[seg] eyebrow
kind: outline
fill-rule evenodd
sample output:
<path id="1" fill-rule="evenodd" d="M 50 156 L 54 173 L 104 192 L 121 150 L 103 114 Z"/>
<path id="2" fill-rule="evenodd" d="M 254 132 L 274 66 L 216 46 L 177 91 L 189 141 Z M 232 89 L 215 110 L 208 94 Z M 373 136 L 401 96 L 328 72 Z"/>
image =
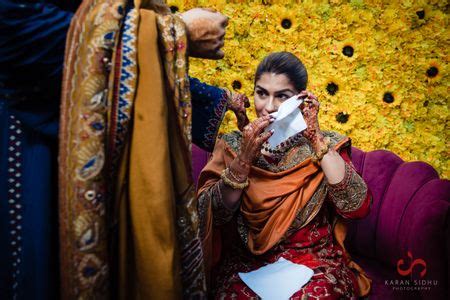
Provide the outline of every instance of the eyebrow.
<path id="1" fill-rule="evenodd" d="M 277 93 L 281 93 L 289 91 L 290 92 L 295 94 L 295 92 L 290 89 L 284 89 L 282 90 L 274 92 Z M 267 90 L 262 87 L 258 85 L 256 87 L 264 91 L 265 92 L 267 92 Z"/>
<path id="2" fill-rule="evenodd" d="M 290 91 L 288 92 L 295 93 L 290 89 L 284 89 L 279 91 L 275 92 L 277 93 L 281 93 L 286 92 Z"/>

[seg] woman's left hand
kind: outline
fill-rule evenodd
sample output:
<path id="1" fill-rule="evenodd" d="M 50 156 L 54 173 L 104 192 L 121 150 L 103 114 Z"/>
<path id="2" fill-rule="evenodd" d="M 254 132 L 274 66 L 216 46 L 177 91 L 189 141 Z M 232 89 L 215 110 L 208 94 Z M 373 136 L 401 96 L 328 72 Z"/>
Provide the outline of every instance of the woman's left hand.
<path id="1" fill-rule="evenodd" d="M 236 116 L 238 124 L 239 131 L 243 131 L 243 129 L 248 123 L 249 125 L 249 120 L 246 113 L 246 108 L 250 108 L 250 103 L 248 98 L 244 94 L 234 93 L 228 90 L 226 90 L 227 95 L 228 99 L 227 104 L 227 110 L 231 110 Z"/>
<path id="2" fill-rule="evenodd" d="M 300 110 L 301 110 L 307 125 L 307 129 L 303 131 L 303 135 L 307 138 L 316 149 L 320 148 L 320 142 L 324 139 L 319 125 L 318 119 L 318 115 L 320 104 L 315 95 L 310 92 L 305 90 L 300 93 L 299 96 L 300 98 L 304 98 L 304 102 L 300 106 Z"/>
<path id="3" fill-rule="evenodd" d="M 303 135 L 311 141 L 313 140 L 315 135 L 320 132 L 320 129 L 318 121 L 318 115 L 320 104 L 315 95 L 305 90 L 299 94 L 299 98 L 303 98 L 304 100 L 300 106 L 300 110 L 301 110 L 304 118 L 307 125 L 307 130 L 303 131 Z"/>

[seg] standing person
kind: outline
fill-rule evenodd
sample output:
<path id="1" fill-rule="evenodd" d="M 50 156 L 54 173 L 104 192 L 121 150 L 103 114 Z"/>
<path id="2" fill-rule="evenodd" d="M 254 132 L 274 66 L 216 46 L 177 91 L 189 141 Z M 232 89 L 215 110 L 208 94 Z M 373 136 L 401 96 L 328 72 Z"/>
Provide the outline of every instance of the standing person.
<path id="1" fill-rule="evenodd" d="M 0 299 L 53 299 L 58 297 L 59 279 L 57 180 L 57 139 L 59 123 L 61 84 L 66 37 L 71 21 L 80 1 L 21 1 L 0 0 L 0 204 Z M 221 120 L 216 114 L 232 108 L 237 112 L 243 109 L 242 97 L 191 79 L 193 96 L 193 141 L 206 148 L 211 147 Z M 209 57 L 220 58 L 223 54 L 220 49 L 223 45 L 225 18 L 216 13 L 216 30 L 222 34 L 211 35 L 208 41 L 196 41 L 204 46 L 192 47 L 192 55 L 201 55 L 201 51 Z M 89 222 L 89 218 L 81 218 L 75 231 L 80 232 Z M 167 7 L 162 3 L 154 2 L 152 9 L 167 12 Z M 204 116 L 214 116 L 215 123 L 204 122 Z M 93 271 L 89 264 L 92 260 L 85 260 L 86 272 Z M 103 125 L 92 120 L 93 131 Z M 187 22 L 198 19 L 199 15 L 191 14 Z M 96 236 L 84 235 L 84 243 Z M 210 97 L 201 94 L 206 88 L 209 92 Z M 122 8 L 131 7 L 134 3 L 126 3 Z M 86 73 L 95 71 L 86 67 Z M 83 252 L 89 250 L 83 243 Z M 205 141 L 207 135 L 211 140 Z"/>
<path id="2" fill-rule="evenodd" d="M 204 296 L 206 289 L 196 211 L 196 200 L 191 171 L 191 156 L 190 149 L 193 135 L 209 137 L 209 144 L 213 143 L 224 112 L 228 107 L 245 110 L 245 98 L 222 91 L 216 94 L 219 98 L 200 105 L 195 111 L 191 101 L 188 73 L 188 55 L 207 58 L 221 58 L 224 32 L 228 20 L 217 12 L 204 9 L 194 9 L 181 15 L 170 14 L 168 8 L 157 1 L 135 1 L 133 6 L 122 0 L 83 1 L 73 19 L 68 33 L 63 81 L 59 157 L 59 203 L 62 287 L 62 298 L 104 298 L 113 295 L 121 298 L 170 299 Z M 203 106 L 207 122 L 203 123 L 208 127 L 192 132 L 196 115 Z M 207 97 L 214 98 L 212 91 Z"/>
<path id="3" fill-rule="evenodd" d="M 57 186 L 57 141 L 62 69 L 66 34 L 75 6 L 70 5 L 71 1 L 65 1 L 65 5 L 57 6 L 59 1 L 24 1 L 0 0 L 0 299 L 55 299 L 58 294 L 58 265 Z"/>

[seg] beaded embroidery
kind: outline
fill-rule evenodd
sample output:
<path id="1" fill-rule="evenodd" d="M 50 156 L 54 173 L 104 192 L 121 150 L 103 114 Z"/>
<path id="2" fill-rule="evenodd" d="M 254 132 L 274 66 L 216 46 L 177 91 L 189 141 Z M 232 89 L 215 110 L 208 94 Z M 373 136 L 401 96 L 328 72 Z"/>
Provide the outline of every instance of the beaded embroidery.
<path id="1" fill-rule="evenodd" d="M 18 288 L 19 286 L 18 277 L 20 274 L 20 267 L 22 259 L 22 229 L 23 205 L 21 200 L 22 196 L 22 185 L 21 181 L 22 173 L 22 133 L 21 122 L 14 115 L 10 115 L 9 122 L 9 134 L 8 161 L 7 186 L 8 184 L 8 203 L 10 243 L 9 245 L 12 258 L 11 272 L 12 286 L 12 294 L 13 298 L 17 297 Z"/>

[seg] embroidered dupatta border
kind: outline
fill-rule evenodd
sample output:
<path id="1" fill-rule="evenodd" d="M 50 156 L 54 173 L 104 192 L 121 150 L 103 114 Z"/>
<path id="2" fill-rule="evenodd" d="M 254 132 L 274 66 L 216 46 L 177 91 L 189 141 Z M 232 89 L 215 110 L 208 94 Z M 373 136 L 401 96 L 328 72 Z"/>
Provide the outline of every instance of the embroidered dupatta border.
<path id="1" fill-rule="evenodd" d="M 65 64 L 63 78 L 60 136 L 59 171 L 59 199 L 61 278 L 61 299 L 86 298 L 104 299 L 109 297 L 108 232 L 106 224 L 106 203 L 108 199 L 104 168 L 106 151 L 105 146 L 106 138 L 105 129 L 107 124 L 108 104 L 106 98 L 111 67 L 110 61 L 116 45 L 125 9 L 126 0 L 88 0 L 83 2 L 72 20 L 66 44 Z"/>
<path id="2" fill-rule="evenodd" d="M 176 196 L 175 202 L 176 212 L 177 237 L 181 256 L 181 274 L 183 289 L 183 297 L 187 299 L 201 299 L 206 298 L 206 280 L 204 271 L 203 254 L 202 246 L 199 234 L 199 222 L 197 212 L 197 202 L 192 174 L 191 148 L 192 110 L 190 88 L 188 74 L 187 41 L 185 26 L 180 17 L 175 15 L 158 15 L 157 20 L 161 53 L 163 60 L 167 86 L 169 114 L 169 129 L 172 166 Z"/>

